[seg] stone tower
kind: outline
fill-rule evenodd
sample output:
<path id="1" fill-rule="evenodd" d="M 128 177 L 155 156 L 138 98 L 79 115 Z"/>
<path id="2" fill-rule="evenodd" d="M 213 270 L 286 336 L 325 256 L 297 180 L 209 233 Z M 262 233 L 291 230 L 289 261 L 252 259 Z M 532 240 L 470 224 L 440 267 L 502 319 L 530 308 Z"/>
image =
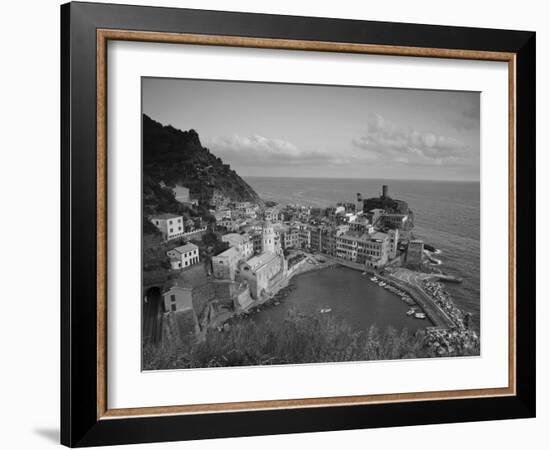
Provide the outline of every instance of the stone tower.
<path id="1" fill-rule="evenodd" d="M 268 219 L 263 223 L 262 230 L 262 253 L 268 252 L 271 253 L 276 253 L 275 235 L 272 223 Z"/>

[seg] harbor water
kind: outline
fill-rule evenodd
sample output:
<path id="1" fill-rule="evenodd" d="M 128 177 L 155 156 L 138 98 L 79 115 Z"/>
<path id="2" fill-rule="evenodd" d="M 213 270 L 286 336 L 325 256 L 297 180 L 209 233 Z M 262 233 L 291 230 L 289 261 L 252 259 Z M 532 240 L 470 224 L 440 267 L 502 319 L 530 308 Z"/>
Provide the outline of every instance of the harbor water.
<path id="1" fill-rule="evenodd" d="M 312 271 L 297 275 L 291 280 L 287 294 L 278 306 L 270 306 L 251 316 L 252 320 L 261 323 L 268 320 L 275 322 L 284 320 L 290 312 L 303 313 L 309 316 L 324 314 L 331 315 L 346 322 L 356 331 L 366 330 L 372 325 L 376 325 L 381 330 L 391 326 L 398 330 L 406 328 L 412 331 L 432 325 L 428 319 L 416 319 L 406 314 L 410 307 L 395 294 L 390 292 L 371 280 L 369 276 L 353 269 L 337 266 Z"/>

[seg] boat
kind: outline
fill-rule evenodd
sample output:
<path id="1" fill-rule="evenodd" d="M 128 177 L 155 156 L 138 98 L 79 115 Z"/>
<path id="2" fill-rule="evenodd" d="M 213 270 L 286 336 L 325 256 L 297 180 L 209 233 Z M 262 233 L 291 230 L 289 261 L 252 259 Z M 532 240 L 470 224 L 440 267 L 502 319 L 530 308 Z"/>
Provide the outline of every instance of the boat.
<path id="1" fill-rule="evenodd" d="M 420 319 L 424 319 L 426 318 L 426 314 L 421 312 L 418 312 L 414 314 L 415 318 Z"/>
<path id="2" fill-rule="evenodd" d="M 370 280 L 374 282 L 378 281 L 377 280 L 377 278 L 375 277 L 371 277 Z"/>
<path id="3" fill-rule="evenodd" d="M 406 312 L 407 316 L 411 316 L 416 313 L 416 310 L 413 308 L 410 309 Z"/>
<path id="4" fill-rule="evenodd" d="M 361 275 L 367 275 L 367 272 L 365 271 L 361 273 L 363 274 Z"/>
<path id="5" fill-rule="evenodd" d="M 385 282 L 381 281 L 380 283 L 379 281 L 379 286 L 383 287 L 387 284 Z"/>
<path id="6" fill-rule="evenodd" d="M 333 310 L 330 308 L 324 308 L 320 310 L 321 315 L 322 314 L 331 312 Z"/>

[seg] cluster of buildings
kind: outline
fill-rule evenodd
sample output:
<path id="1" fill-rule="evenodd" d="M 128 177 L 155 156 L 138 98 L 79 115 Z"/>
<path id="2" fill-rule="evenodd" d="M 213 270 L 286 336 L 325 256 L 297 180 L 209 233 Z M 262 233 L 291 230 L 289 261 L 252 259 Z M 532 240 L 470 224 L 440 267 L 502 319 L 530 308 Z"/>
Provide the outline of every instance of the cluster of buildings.
<path id="1" fill-rule="evenodd" d="M 229 202 L 226 198 L 223 201 L 209 202 L 216 208 L 209 211 L 215 218 L 217 227 L 230 232 L 238 231 L 249 223 L 257 221 L 263 215 L 259 206 L 251 202 Z"/>
<path id="2" fill-rule="evenodd" d="M 406 202 L 389 197 L 387 186 L 383 186 L 381 196 L 363 199 L 361 194 L 357 194 L 355 202 L 342 202 L 333 207 L 323 209 L 297 205 L 289 205 L 264 208 L 250 202 L 231 202 L 221 195 L 216 196 L 211 214 L 216 218 L 215 230 L 223 242 L 227 243 L 227 249 L 211 258 L 211 268 L 195 267 L 200 261 L 199 249 L 194 243 L 188 242 L 167 252 L 171 269 L 185 272 L 198 270 L 202 275 L 190 285 L 180 281 L 164 288 L 165 311 L 193 310 L 196 317 L 193 322 L 200 328 L 200 317 L 205 317 L 204 305 L 212 306 L 211 301 L 223 291 L 226 299 L 236 307 L 243 308 L 255 301 L 263 301 L 273 293 L 288 274 L 288 263 L 285 255 L 292 249 L 302 249 L 306 251 L 325 254 L 341 260 L 357 263 L 368 269 L 378 270 L 397 259 L 406 264 L 421 264 L 425 247 L 422 241 L 412 239 L 410 235 L 414 218 Z M 197 231 L 202 233 L 206 228 L 186 230 L 183 217 L 172 214 L 163 214 L 150 217 L 150 221 L 158 228 L 166 241 L 182 237 L 192 239 Z M 185 190 L 175 187 L 181 199 L 187 201 Z M 200 298 L 210 299 L 201 303 Z"/>
<path id="3" fill-rule="evenodd" d="M 199 249 L 194 243 L 186 243 L 167 252 L 172 270 L 181 270 L 178 277 L 169 279 L 161 289 L 161 294 L 168 327 L 175 334 L 179 336 L 189 333 L 199 333 L 215 323 L 231 316 L 235 310 L 245 309 L 255 301 L 263 301 L 276 289 L 278 284 L 285 279 L 287 271 L 287 263 L 271 222 L 264 220 L 254 236 L 260 236 L 260 247 L 255 251 L 251 234 L 227 233 L 220 238 L 229 245 L 228 249 L 213 257 L 211 273 L 200 263 Z"/>
<path id="4" fill-rule="evenodd" d="M 417 265 L 422 261 L 423 245 L 420 241 L 413 240 L 409 242 L 410 232 L 414 225 L 414 215 L 405 201 L 390 198 L 388 186 L 384 185 L 378 197 L 364 198 L 358 192 L 355 202 L 341 202 L 335 206 L 323 209 L 297 205 L 276 206 L 260 210 L 258 206 L 244 202 L 232 205 L 227 204 L 213 212 L 218 230 L 251 242 L 254 254 L 262 253 L 262 239 L 257 227 L 260 217 L 272 224 L 276 243 L 282 250 L 301 249 L 325 254 L 364 265 L 372 269 L 379 269 L 402 254 L 400 248 L 404 249 L 404 262 Z M 226 258 L 237 259 L 237 253 L 229 252 Z"/>
<path id="5" fill-rule="evenodd" d="M 226 279 L 234 281 L 244 282 L 248 285 L 252 298 L 256 300 L 265 298 L 279 282 L 283 280 L 287 269 L 286 261 L 282 250 L 280 238 L 276 235 L 273 224 L 269 220 L 265 220 L 248 233 L 229 233 L 222 236 L 222 241 L 229 243 L 229 248 L 223 252 L 212 258 L 212 274 L 217 279 Z"/>
<path id="6" fill-rule="evenodd" d="M 323 209 L 297 205 L 277 205 L 268 209 L 251 202 L 232 202 L 221 194 L 215 195 L 214 208 L 210 211 L 216 220 L 216 230 L 222 234 L 221 239 L 229 245 L 229 249 L 214 258 L 212 272 L 216 278 L 234 280 L 237 274 L 242 274 L 244 265 L 252 260 L 249 271 L 262 273 L 263 267 L 278 264 L 263 254 L 281 256 L 284 250 L 299 249 L 322 253 L 348 261 L 363 264 L 370 269 L 379 269 L 401 255 L 405 252 L 404 263 L 421 264 L 424 249 L 421 241 L 409 240 L 410 232 L 414 225 L 414 216 L 407 203 L 390 197 L 387 184 L 378 197 L 364 198 L 358 193 L 354 202 L 342 202 L 333 207 Z M 194 229 L 185 228 L 182 217 L 170 213 L 151 217 L 151 222 L 159 229 L 166 240 L 184 237 L 192 238 L 189 233 L 203 232 L 206 228 Z M 187 253 L 187 246 L 182 254 L 174 250 L 170 255 L 172 268 L 184 268 L 199 261 Z M 262 289 L 266 288 L 265 283 L 256 283 Z M 180 194 L 182 186 L 176 188 Z"/>

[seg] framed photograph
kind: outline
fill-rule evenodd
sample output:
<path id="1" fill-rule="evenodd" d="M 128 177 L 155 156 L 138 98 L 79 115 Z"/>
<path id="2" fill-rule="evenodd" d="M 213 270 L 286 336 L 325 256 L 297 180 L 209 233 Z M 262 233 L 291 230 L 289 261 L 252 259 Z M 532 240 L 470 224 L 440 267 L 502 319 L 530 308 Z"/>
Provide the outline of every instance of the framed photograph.
<path id="1" fill-rule="evenodd" d="M 70 447 L 535 417 L 535 33 L 531 32 L 71 2 L 61 7 L 62 337 L 61 442 Z"/>

